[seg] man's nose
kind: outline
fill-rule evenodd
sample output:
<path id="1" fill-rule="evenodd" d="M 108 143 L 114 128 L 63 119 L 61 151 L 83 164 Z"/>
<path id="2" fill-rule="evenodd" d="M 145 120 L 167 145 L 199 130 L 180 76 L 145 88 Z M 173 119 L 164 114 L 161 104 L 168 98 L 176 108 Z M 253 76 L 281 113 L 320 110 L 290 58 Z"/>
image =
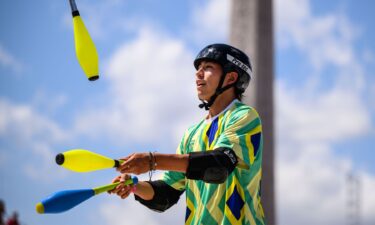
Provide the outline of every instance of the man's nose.
<path id="1" fill-rule="evenodd" d="M 202 68 L 199 68 L 196 72 L 195 74 L 198 79 L 203 79 L 204 75 L 203 70 Z"/>

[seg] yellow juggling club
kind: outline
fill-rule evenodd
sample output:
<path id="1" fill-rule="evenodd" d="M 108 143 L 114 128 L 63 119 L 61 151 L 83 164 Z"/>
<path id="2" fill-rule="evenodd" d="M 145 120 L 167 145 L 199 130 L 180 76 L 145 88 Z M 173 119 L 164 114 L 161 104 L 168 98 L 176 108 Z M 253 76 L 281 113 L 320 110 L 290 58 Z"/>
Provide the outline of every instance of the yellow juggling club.
<path id="1" fill-rule="evenodd" d="M 61 166 L 67 169 L 77 172 L 89 172 L 104 169 L 110 168 L 117 167 L 124 161 L 122 160 L 118 160 L 109 158 L 104 156 L 87 150 L 81 149 L 74 149 L 61 153 L 56 156 L 56 163 Z"/>
<path id="2" fill-rule="evenodd" d="M 76 5 L 75 0 L 69 0 L 72 12 L 73 19 L 74 35 L 76 54 L 78 61 L 84 72 L 90 81 L 98 80 L 99 76 L 99 63 L 98 54 L 95 45 L 90 36 L 84 24 Z"/>

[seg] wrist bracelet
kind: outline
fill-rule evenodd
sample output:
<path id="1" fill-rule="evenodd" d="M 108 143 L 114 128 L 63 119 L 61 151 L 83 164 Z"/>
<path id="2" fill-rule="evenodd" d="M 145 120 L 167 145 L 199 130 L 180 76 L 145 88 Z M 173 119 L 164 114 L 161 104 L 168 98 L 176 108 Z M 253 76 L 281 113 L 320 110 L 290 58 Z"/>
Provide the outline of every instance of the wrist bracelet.
<path id="1" fill-rule="evenodd" d="M 133 185 L 131 189 L 131 192 L 134 193 L 135 193 L 137 189 L 136 185 Z"/>
<path id="2" fill-rule="evenodd" d="M 152 176 L 154 171 L 155 171 L 157 165 L 155 155 L 154 157 L 154 153 L 150 152 L 149 153 L 149 181 L 151 181 Z"/>

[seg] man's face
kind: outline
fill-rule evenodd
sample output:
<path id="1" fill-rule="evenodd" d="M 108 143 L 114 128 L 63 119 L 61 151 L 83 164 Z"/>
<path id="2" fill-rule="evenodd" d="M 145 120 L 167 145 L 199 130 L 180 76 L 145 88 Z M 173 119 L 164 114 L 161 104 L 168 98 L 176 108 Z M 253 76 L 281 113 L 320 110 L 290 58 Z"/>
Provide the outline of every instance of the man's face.
<path id="1" fill-rule="evenodd" d="M 215 91 L 218 86 L 222 73 L 222 69 L 220 65 L 216 63 L 208 61 L 202 61 L 199 66 L 198 70 L 196 72 L 196 84 L 198 97 L 201 101 L 202 100 L 208 101 L 212 95 L 214 95 Z"/>

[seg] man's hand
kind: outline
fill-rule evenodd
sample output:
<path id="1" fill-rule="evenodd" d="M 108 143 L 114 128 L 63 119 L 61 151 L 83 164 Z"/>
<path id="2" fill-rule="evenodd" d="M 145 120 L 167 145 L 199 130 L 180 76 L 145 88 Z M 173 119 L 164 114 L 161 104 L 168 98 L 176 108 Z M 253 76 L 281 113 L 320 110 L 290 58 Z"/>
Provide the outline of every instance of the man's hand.
<path id="1" fill-rule="evenodd" d="M 145 173 L 149 171 L 150 169 L 150 157 L 149 153 L 134 153 L 122 159 L 124 161 L 117 169 L 118 172 L 125 173 L 137 174 L 137 175 Z"/>
<path id="2" fill-rule="evenodd" d="M 125 185 L 124 182 L 129 179 L 131 178 L 131 176 L 127 174 L 120 174 L 122 175 L 118 176 L 112 180 L 112 183 L 120 182 L 120 184 L 114 189 L 107 192 L 110 194 L 116 194 L 123 199 L 127 198 L 132 191 L 133 185 Z"/>

